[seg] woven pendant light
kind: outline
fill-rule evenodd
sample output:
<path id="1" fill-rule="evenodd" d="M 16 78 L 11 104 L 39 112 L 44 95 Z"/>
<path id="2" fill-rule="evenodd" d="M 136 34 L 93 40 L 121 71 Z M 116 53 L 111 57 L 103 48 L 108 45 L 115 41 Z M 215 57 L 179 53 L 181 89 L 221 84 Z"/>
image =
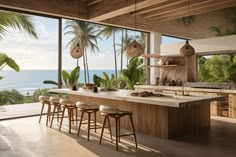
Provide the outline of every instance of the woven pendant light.
<path id="1" fill-rule="evenodd" d="M 187 39 L 186 42 L 184 46 L 182 47 L 181 47 L 180 51 L 181 55 L 183 55 L 185 57 L 189 57 L 195 54 L 195 50 L 189 43 Z M 189 0 L 186 2 L 188 2 L 187 7 L 188 5 L 188 17 L 189 15 Z"/>
<path id="2" fill-rule="evenodd" d="M 130 57 L 137 57 L 142 55 L 143 53 L 144 55 L 144 50 L 141 44 L 139 43 L 135 40 L 136 41 L 134 41 L 130 44 L 129 45 L 126 49 L 127 56 Z"/>
<path id="3" fill-rule="evenodd" d="M 144 55 L 144 49 L 142 45 L 138 42 L 136 40 L 134 41 L 127 46 L 126 51 L 128 57 L 137 57 L 142 55 L 143 53 Z M 136 30 L 136 0 L 135 1 L 135 32 Z"/>
<path id="4" fill-rule="evenodd" d="M 83 56 L 83 52 L 79 45 L 77 45 L 77 46 L 73 48 L 70 52 L 70 55 L 73 57 L 71 58 L 77 59 Z"/>
<path id="5" fill-rule="evenodd" d="M 184 57 L 189 57 L 195 54 L 195 50 L 189 43 L 187 39 L 186 42 L 184 46 L 182 47 L 181 47 L 180 51 L 181 55 L 186 56 Z"/>

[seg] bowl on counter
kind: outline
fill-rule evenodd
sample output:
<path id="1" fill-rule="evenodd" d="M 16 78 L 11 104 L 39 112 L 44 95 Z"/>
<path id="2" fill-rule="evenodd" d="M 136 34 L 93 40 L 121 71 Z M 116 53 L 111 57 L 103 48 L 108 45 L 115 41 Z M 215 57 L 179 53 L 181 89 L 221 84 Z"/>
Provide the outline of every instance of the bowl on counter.
<path id="1" fill-rule="evenodd" d="M 84 86 L 84 88 L 91 90 L 97 85 L 94 84 L 86 83 Z"/>

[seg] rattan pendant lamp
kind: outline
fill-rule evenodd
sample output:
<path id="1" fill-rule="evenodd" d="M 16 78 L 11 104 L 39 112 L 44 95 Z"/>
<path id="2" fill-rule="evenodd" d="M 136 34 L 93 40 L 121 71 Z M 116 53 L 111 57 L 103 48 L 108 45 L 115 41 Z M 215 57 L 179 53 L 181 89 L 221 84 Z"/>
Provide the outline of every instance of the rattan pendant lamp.
<path id="1" fill-rule="evenodd" d="M 132 57 L 137 57 L 142 55 L 143 53 L 144 55 L 144 49 L 142 45 L 138 42 L 136 40 L 134 41 L 127 46 L 126 50 L 127 56 L 131 58 Z M 137 23 L 136 22 L 137 17 L 136 16 L 136 4 L 137 6 L 136 0 L 135 1 L 135 31 L 137 31 L 136 26 Z"/>
<path id="2" fill-rule="evenodd" d="M 186 66 L 187 62 L 187 58 L 193 56 L 195 53 L 195 49 L 190 45 L 188 40 L 186 40 L 186 42 L 184 46 L 180 48 L 180 54 L 184 57 L 185 63 L 184 72 L 186 77 L 185 78 L 184 80 L 183 78 L 182 87 L 182 96 L 187 96 L 190 94 L 185 94 L 184 85 L 186 80 L 187 81 L 188 81 L 187 76 L 187 69 L 186 71 L 187 65 Z M 187 3 L 188 7 L 188 17 L 189 15 L 189 0 L 188 1 L 188 5 Z"/>
<path id="3" fill-rule="evenodd" d="M 186 40 L 186 42 L 184 46 L 180 48 L 180 54 L 185 57 L 189 57 L 195 54 L 195 49 L 190 45 L 188 40 Z M 189 15 L 189 0 L 188 1 L 188 17 Z"/>

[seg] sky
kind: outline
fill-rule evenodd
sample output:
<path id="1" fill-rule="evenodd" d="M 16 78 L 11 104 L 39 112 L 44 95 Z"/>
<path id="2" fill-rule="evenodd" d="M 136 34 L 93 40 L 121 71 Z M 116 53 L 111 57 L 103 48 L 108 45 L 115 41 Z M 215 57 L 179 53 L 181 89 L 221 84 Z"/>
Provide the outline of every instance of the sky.
<path id="1" fill-rule="evenodd" d="M 56 19 L 49 18 L 37 16 L 32 16 L 32 19 L 39 37 L 39 39 L 35 39 L 31 37 L 26 33 L 18 30 L 8 29 L 9 32 L 0 43 L 0 52 L 6 53 L 10 57 L 14 59 L 20 66 L 21 70 L 28 69 L 57 69 L 58 67 L 57 61 L 58 55 L 58 20 Z M 88 60 L 90 69 L 114 69 L 113 43 L 111 38 L 103 38 L 102 40 L 98 40 L 98 44 L 100 51 L 94 53 L 88 52 Z M 62 68 L 65 70 L 69 69 L 73 69 L 76 65 L 76 60 L 70 56 L 68 43 L 73 36 L 63 35 L 62 58 Z M 168 43 L 182 41 L 180 40 L 167 37 L 163 37 L 162 43 Z M 117 33 L 116 38 L 117 41 L 120 41 L 121 37 L 121 33 Z M 82 59 L 80 59 L 79 64 L 83 70 Z M 124 59 L 124 66 L 126 66 L 126 56 Z M 66 20 L 63 20 L 63 28 L 64 28 Z M 118 60 L 118 67 L 120 67 L 120 63 Z M 119 61 L 121 56 L 118 56 Z"/>

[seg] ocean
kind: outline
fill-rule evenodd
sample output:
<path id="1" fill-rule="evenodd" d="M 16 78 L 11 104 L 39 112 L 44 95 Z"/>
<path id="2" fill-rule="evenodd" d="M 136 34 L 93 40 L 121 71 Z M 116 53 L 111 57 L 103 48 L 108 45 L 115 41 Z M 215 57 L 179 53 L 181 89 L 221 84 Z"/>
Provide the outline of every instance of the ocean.
<path id="1" fill-rule="evenodd" d="M 15 89 L 24 95 L 32 95 L 35 90 L 38 89 L 57 87 L 54 85 L 43 84 L 44 79 L 45 80 L 53 80 L 57 82 L 57 78 L 58 74 L 57 70 L 21 70 L 20 72 L 16 72 L 11 70 L 3 70 L 1 71 L 0 72 L 0 76 L 4 76 L 4 79 L 0 80 L 0 90 L 3 90 L 7 89 L 8 90 Z M 90 78 L 90 83 L 92 83 L 93 75 L 96 74 L 99 76 L 103 76 L 103 72 L 107 72 L 110 75 L 114 73 L 114 70 L 89 70 Z M 82 69 L 80 72 L 80 77 L 79 81 L 80 83 L 84 83 L 84 72 Z M 69 69 L 68 72 L 70 72 Z"/>

